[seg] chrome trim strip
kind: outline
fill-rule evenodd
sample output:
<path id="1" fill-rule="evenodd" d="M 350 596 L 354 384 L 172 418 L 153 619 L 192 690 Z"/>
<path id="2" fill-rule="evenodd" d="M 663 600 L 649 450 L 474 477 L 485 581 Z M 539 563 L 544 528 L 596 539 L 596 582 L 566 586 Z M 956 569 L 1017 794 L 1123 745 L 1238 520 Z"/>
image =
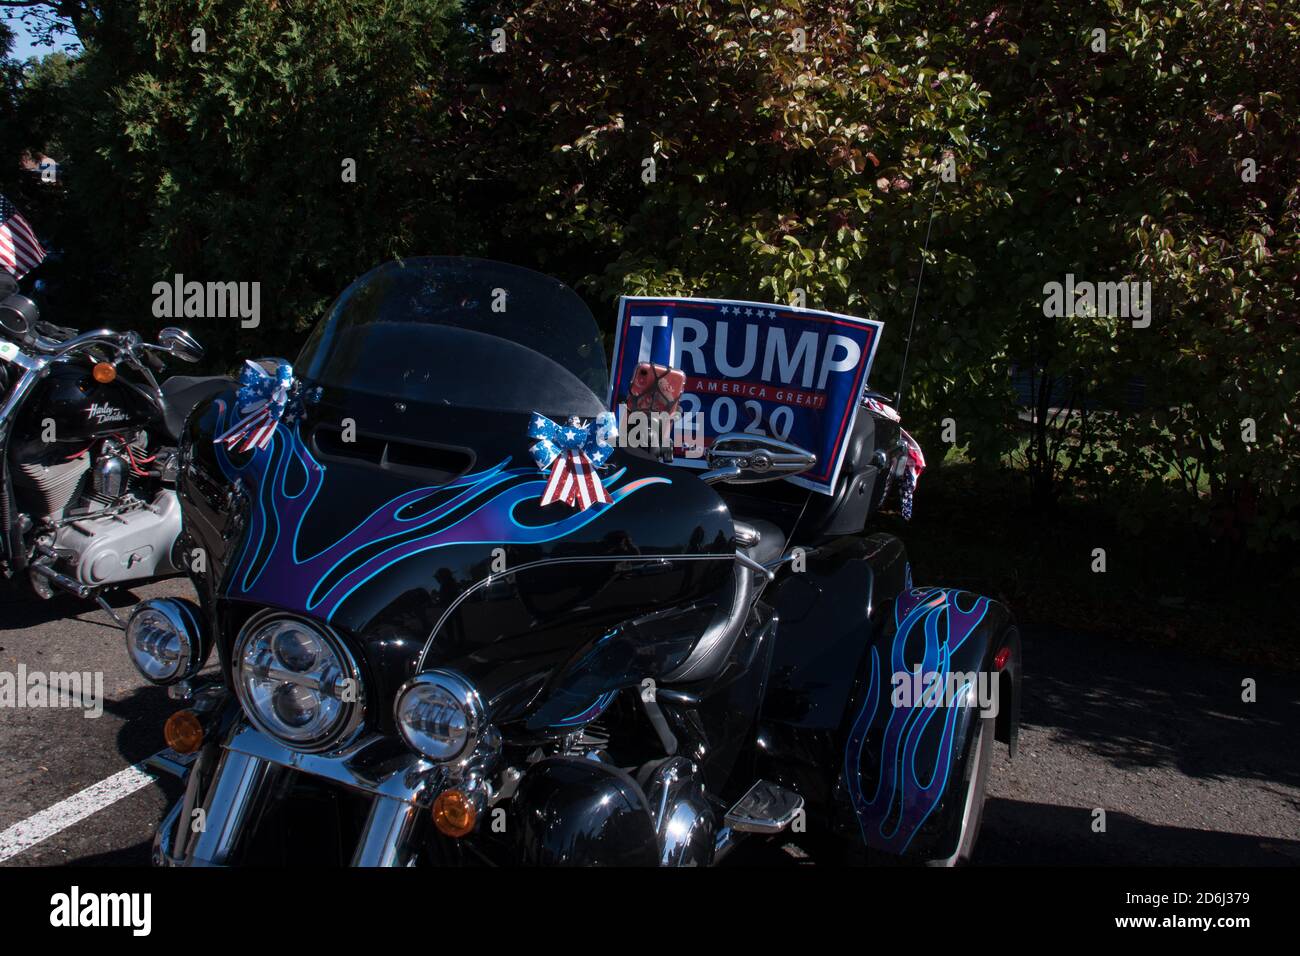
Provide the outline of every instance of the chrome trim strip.
<path id="1" fill-rule="evenodd" d="M 176 864 L 188 866 L 225 866 L 233 863 L 242 834 L 255 828 L 259 811 L 264 808 L 282 774 L 282 769 L 268 762 L 238 752 L 224 751 L 220 757 L 209 788 L 202 798 L 203 828 L 187 839 L 180 833 L 181 840 L 174 850 Z M 178 829 L 188 822 L 178 818 L 175 823 Z M 197 781 L 197 774 L 190 779 Z"/>
<path id="2" fill-rule="evenodd" d="M 419 843 L 415 836 L 420 823 L 429 817 L 421 807 L 389 797 L 376 797 L 372 805 L 351 862 L 352 867 L 404 867 L 414 865 Z"/>
<path id="3" fill-rule="evenodd" d="M 181 811 L 183 801 L 179 800 L 174 802 L 155 832 L 151 853 L 151 864 L 156 867 L 167 867 L 183 865 L 183 861 L 174 855 L 174 836 Z"/>
<path id="4" fill-rule="evenodd" d="M 466 588 L 447 608 L 436 622 L 422 649 L 415 669 L 417 673 L 424 669 L 426 659 L 440 630 L 459 605 L 479 590 L 497 581 L 520 572 L 544 565 L 617 562 L 710 561 L 735 561 L 735 554 L 709 555 L 680 555 L 629 556 L 624 555 L 548 558 L 530 562 L 489 575 Z"/>
<path id="5" fill-rule="evenodd" d="M 244 725 L 225 746 L 231 752 L 325 779 L 350 789 L 427 808 L 444 786 L 444 775 L 439 766 L 408 750 L 401 743 L 402 753 L 394 755 L 395 738 L 371 734 L 344 751 L 329 755 L 308 753 L 293 750 L 252 726 Z"/>

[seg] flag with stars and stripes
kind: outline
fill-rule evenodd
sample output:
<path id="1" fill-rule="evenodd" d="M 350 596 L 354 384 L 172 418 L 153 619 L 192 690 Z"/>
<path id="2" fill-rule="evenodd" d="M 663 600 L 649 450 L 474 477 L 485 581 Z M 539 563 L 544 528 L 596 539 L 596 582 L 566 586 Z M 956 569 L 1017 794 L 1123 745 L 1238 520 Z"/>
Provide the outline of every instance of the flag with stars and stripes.
<path id="1" fill-rule="evenodd" d="M 8 199 L 0 194 L 0 264 L 17 278 L 21 278 L 37 266 L 45 258 L 46 253 L 30 226 L 17 209 Z"/>

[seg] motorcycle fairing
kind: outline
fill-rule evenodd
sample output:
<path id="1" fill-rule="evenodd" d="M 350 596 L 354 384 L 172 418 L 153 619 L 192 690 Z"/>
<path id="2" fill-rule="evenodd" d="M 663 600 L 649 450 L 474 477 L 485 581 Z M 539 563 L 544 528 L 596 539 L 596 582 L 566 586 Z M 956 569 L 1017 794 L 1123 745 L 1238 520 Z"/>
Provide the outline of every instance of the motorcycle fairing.
<path id="1" fill-rule="evenodd" d="M 654 461 L 619 451 L 605 479 L 614 502 L 578 512 L 563 504 L 539 506 L 545 477 L 529 456 L 528 415 L 410 403 L 399 412 L 390 399 L 325 389 L 294 426 L 280 427 L 264 452 L 228 453 L 212 443 L 229 416 L 230 392 L 200 407 L 187 428 L 179 490 L 186 509 L 186 534 L 206 554 L 207 571 L 194 579 L 205 599 L 227 671 L 231 646 L 250 613 L 266 606 L 326 621 L 359 650 L 376 700 L 392 693 L 419 668 L 455 668 L 476 683 L 491 709 L 504 718 L 541 705 L 545 678 L 605 634 L 621 628 L 621 646 L 634 648 L 635 668 L 608 667 L 606 677 L 655 672 L 682 659 L 701 625 L 693 618 L 679 628 L 627 629 L 624 625 L 657 610 L 694 608 L 697 617 L 712 612 L 733 575 L 735 560 L 730 513 L 712 490 Z M 463 447 L 470 471 L 430 475 L 351 457 L 319 442 L 323 430 L 337 435 L 340 421 L 359 421 L 357 449 L 371 436 Z M 613 686 L 565 689 L 548 714 L 561 729 Z M 391 721 L 390 713 L 374 711 L 380 730 Z"/>
<path id="2" fill-rule="evenodd" d="M 538 525 L 522 523 L 516 516 L 516 505 L 540 496 L 546 483 L 535 467 L 507 468 L 510 458 L 482 471 L 464 475 L 444 485 L 413 488 L 385 502 L 323 550 L 304 556 L 299 545 L 300 533 L 325 482 L 327 469 L 307 449 L 297 424 L 277 430 L 266 449 L 256 449 L 237 462 L 224 446 L 217 446 L 217 458 L 228 480 L 244 484 L 254 503 L 241 552 L 226 588 L 229 597 L 285 608 L 331 621 L 342 604 L 357 590 L 395 564 L 424 551 L 460 545 L 535 545 L 567 537 L 604 513 L 597 508 L 574 512 L 557 508 L 552 522 Z M 671 484 L 669 477 L 649 476 L 621 483 L 627 469 L 618 469 L 602 481 L 611 490 L 612 506 L 651 484 Z M 230 410 L 225 400 L 217 399 L 219 428 L 230 425 Z"/>

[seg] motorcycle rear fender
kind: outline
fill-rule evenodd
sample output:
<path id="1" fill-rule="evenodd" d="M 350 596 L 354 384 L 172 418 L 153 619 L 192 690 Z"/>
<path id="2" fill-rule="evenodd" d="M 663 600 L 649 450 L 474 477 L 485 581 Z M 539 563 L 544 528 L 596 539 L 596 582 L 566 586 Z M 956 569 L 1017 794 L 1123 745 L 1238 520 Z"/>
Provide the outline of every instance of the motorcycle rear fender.
<path id="1" fill-rule="evenodd" d="M 872 642 L 850 712 L 841 773 L 842 798 L 866 845 L 889 853 L 931 859 L 947 858 L 955 851 L 981 716 L 990 710 L 1010 741 L 1016 739 L 1019 639 L 1008 609 L 984 596 L 956 589 L 908 587 L 896 597 L 880 637 Z"/>
<path id="2" fill-rule="evenodd" d="M 902 695 L 916 683 L 902 679 L 919 667 L 942 686 L 948 675 L 984 673 L 985 696 L 996 702 L 995 737 L 1016 749 L 1020 690 L 1020 639 L 1006 607 L 991 599 L 955 589 L 914 588 L 903 544 L 891 535 L 877 534 L 810 553 L 805 572 L 785 576 L 772 597 L 780 617 L 772 679 L 763 714 L 761 763 L 767 776 L 793 785 L 807 798 L 811 813 L 823 812 L 838 833 L 893 854 L 944 856 L 955 834 L 954 815 L 960 817 L 966 768 L 978 724 L 979 706 L 934 706 L 934 694 L 907 701 Z M 978 698 L 980 677 L 971 688 Z"/>

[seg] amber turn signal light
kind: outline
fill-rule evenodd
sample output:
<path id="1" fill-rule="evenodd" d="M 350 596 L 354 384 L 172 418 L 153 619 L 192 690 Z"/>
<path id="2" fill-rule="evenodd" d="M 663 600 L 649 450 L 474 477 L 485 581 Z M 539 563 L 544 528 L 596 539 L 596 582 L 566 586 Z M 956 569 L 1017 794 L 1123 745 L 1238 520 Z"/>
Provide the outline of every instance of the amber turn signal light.
<path id="1" fill-rule="evenodd" d="M 440 832 L 449 837 L 458 838 L 465 836 L 473 830 L 477 816 L 477 811 L 471 799 L 460 790 L 445 790 L 434 800 L 432 814 L 435 825 Z"/>
<path id="2" fill-rule="evenodd" d="M 203 727 L 198 717 L 191 710 L 181 710 L 168 717 L 164 727 L 164 737 L 166 744 L 179 754 L 188 754 L 196 752 L 202 746 L 204 735 Z"/>
<path id="3" fill-rule="evenodd" d="M 107 384 L 113 382 L 116 377 L 116 369 L 113 364 L 106 362 L 99 362 L 94 365 L 92 372 L 93 377 L 95 381 L 101 384 Z"/>

